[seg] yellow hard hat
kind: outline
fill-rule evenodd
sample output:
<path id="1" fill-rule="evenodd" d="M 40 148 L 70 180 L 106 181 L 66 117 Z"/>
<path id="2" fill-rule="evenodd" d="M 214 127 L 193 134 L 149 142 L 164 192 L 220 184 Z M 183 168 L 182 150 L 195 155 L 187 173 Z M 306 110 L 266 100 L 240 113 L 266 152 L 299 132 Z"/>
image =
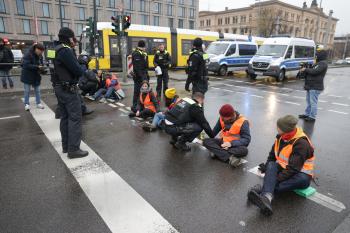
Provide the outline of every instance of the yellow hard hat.
<path id="1" fill-rule="evenodd" d="M 176 89 L 174 88 L 170 88 L 165 91 L 165 96 L 169 99 L 173 99 L 175 97 L 176 93 Z"/>

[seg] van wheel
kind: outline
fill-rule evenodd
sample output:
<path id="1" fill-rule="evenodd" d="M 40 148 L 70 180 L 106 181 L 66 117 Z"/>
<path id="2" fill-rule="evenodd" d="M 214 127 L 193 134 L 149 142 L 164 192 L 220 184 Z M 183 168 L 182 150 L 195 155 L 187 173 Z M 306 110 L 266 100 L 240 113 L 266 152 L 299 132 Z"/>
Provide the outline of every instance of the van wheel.
<path id="1" fill-rule="evenodd" d="M 279 74 L 277 78 L 276 79 L 277 82 L 281 82 L 285 80 L 286 76 L 285 78 L 285 71 L 286 70 L 282 69 Z"/>
<path id="2" fill-rule="evenodd" d="M 249 78 L 252 80 L 256 80 L 257 76 L 256 74 L 248 74 Z"/>
<path id="3" fill-rule="evenodd" d="M 227 74 L 227 66 L 226 65 L 222 65 L 219 70 L 218 72 L 219 76 L 226 76 Z"/>

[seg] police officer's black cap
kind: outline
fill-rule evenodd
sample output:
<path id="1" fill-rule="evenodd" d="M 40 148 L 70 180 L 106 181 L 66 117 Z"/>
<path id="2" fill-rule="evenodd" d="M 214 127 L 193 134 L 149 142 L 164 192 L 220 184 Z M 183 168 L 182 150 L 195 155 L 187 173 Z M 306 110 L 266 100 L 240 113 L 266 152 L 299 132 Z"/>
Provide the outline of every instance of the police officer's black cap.
<path id="1" fill-rule="evenodd" d="M 74 38 L 75 36 L 74 31 L 67 27 L 64 27 L 60 29 L 58 36 L 61 37 L 70 38 Z"/>
<path id="2" fill-rule="evenodd" d="M 196 47 L 202 47 L 203 42 L 201 38 L 196 38 L 193 42 L 193 46 Z"/>
<path id="3" fill-rule="evenodd" d="M 141 40 L 138 42 L 138 47 L 143 48 L 146 46 L 145 41 Z"/>

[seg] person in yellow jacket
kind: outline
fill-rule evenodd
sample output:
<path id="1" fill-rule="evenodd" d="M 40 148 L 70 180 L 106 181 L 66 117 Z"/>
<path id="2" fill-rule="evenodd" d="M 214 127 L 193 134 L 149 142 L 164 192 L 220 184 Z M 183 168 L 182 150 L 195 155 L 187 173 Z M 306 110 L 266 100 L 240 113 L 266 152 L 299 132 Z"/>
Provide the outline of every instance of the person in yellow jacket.
<path id="1" fill-rule="evenodd" d="M 259 170 L 263 173 L 265 173 L 263 186 L 257 185 L 251 188 L 248 192 L 248 200 L 260 208 L 262 214 L 269 216 L 273 213 L 272 209 L 271 202 L 275 194 L 291 191 L 298 189 L 303 189 L 308 188 L 314 174 L 314 149 L 310 140 L 301 128 L 297 127 L 298 119 L 291 115 L 280 118 L 277 122 L 277 127 L 278 133 L 266 163 L 259 164 Z"/>

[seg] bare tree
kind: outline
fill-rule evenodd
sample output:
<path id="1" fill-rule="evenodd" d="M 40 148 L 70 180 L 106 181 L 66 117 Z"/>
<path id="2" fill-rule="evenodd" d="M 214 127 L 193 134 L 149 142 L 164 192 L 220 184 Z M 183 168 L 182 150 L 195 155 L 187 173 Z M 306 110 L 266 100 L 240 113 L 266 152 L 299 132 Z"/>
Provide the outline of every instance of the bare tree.
<path id="1" fill-rule="evenodd" d="M 275 29 L 277 19 L 282 13 L 276 9 L 270 8 L 264 8 L 259 11 L 260 17 L 259 15 L 257 19 L 258 33 L 259 35 L 264 37 L 268 37 L 272 35 Z M 277 33 L 286 33 L 283 31 L 287 31 L 287 25 L 283 25 L 279 27 L 280 29 L 281 30 Z"/>

